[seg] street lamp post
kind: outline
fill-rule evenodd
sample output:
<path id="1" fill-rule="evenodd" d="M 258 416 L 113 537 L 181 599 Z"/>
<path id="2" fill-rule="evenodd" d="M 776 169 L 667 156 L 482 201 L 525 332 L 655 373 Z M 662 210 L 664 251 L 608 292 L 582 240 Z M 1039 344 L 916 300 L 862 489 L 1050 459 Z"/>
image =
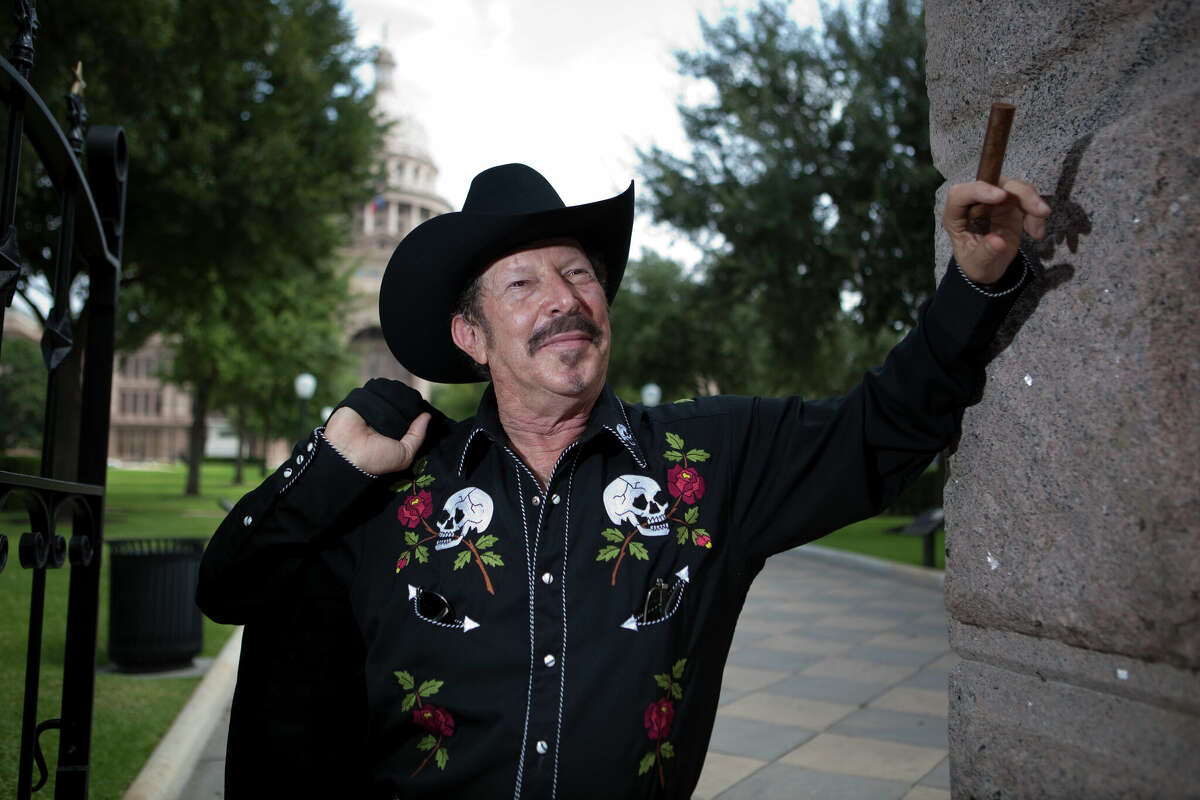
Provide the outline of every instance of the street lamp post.
<path id="1" fill-rule="evenodd" d="M 294 388 L 300 403 L 299 431 L 301 440 L 307 436 L 308 402 L 314 395 L 317 383 L 316 378 L 311 374 L 306 372 L 298 375 L 294 381 Z"/>

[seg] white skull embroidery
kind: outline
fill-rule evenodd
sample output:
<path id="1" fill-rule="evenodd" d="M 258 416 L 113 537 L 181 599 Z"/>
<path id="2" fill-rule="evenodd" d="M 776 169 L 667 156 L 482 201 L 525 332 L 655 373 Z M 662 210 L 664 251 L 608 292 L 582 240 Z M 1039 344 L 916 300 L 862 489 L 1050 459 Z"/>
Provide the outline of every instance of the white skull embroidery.
<path id="1" fill-rule="evenodd" d="M 458 545 L 465 536 L 472 532 L 478 533 L 486 530 L 492 518 L 494 507 L 492 499 L 484 490 L 474 487 L 465 487 L 454 494 L 447 500 L 437 520 L 438 538 L 435 544 L 435 550 L 444 550 Z"/>
<path id="2" fill-rule="evenodd" d="M 668 534 L 668 525 L 666 521 L 667 498 L 656 481 L 646 476 L 624 475 L 612 481 L 603 492 L 603 503 L 613 524 L 629 523 L 645 536 L 662 536 Z"/>

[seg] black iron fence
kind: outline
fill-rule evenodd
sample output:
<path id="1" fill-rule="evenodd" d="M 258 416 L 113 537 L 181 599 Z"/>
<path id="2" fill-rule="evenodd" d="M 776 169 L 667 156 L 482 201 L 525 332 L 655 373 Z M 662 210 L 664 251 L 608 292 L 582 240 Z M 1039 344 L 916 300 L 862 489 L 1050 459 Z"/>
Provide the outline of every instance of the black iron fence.
<path id="1" fill-rule="evenodd" d="M 27 140 L 37 154 L 41 173 L 51 182 L 58 198 L 58 236 L 50 285 L 52 304 L 43 327 L 42 350 L 48 374 L 40 475 L 0 472 L 0 509 L 22 501 L 30 530 L 14 535 L 20 572 L 8 564 L 9 532 L 0 534 L 0 580 L 19 580 L 27 573 L 32 581 L 17 798 L 28 798 L 45 785 L 49 772 L 37 738 L 46 730 L 59 730 L 55 793 L 56 798 L 86 798 L 88 794 L 106 466 L 115 323 L 121 259 L 128 157 L 123 129 L 110 126 L 88 127 L 80 67 L 66 97 L 66 131 L 27 80 L 34 61 L 37 18 L 34 0 L 18 0 L 13 4 L 17 30 L 7 59 L 0 58 L 0 99 L 7 109 L 8 123 L 0 211 L 0 348 L 3 318 L 19 282 L 29 273 L 21 254 L 17 225 L 22 145 Z M 60 716 L 38 722 L 38 688 L 40 679 L 46 570 L 70 568 Z M 87 330 L 74 330 L 69 289 L 78 274 L 88 275 Z M 63 418 L 78 420 L 79 434 L 55 435 Z"/>

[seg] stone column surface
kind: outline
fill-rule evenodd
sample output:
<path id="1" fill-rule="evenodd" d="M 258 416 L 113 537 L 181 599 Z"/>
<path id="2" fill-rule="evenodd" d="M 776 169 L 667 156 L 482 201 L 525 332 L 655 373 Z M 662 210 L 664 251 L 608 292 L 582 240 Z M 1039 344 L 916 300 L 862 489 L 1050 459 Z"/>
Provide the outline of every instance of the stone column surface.
<path id="1" fill-rule="evenodd" d="M 990 103 L 1003 100 L 1017 106 L 1004 173 L 1032 181 L 1053 207 L 1047 240 L 1024 243 L 1037 274 L 997 339 L 981 401 L 966 411 L 946 490 L 947 550 L 946 596 L 952 645 L 963 659 L 950 678 L 951 791 L 955 798 L 1060 797 L 1200 797 L 1200 227 L 1200 3 L 1179 0 L 926 0 L 927 70 L 934 162 L 949 183 L 974 179 Z M 945 236 L 939 238 L 939 272 L 950 254 Z"/>

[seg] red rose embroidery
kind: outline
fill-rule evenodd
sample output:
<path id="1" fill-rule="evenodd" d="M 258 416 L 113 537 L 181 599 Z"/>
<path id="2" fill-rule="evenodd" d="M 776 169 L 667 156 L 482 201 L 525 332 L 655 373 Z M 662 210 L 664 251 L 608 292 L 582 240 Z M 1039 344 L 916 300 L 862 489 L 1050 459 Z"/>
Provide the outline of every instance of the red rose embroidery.
<path id="1" fill-rule="evenodd" d="M 413 710 L 413 719 L 416 724 L 434 734 L 441 736 L 450 736 L 454 734 L 455 723 L 449 712 L 442 708 L 428 703 Z"/>
<path id="2" fill-rule="evenodd" d="M 696 545 L 707 548 L 711 548 L 711 540 L 709 536 L 705 534 L 701 534 L 696 536 L 695 541 Z"/>
<path id="3" fill-rule="evenodd" d="M 398 509 L 398 518 L 407 528 L 415 528 L 422 520 L 427 518 L 431 515 L 433 506 L 431 494 L 426 490 L 421 490 L 417 494 L 406 497 Z"/>
<path id="4" fill-rule="evenodd" d="M 695 504 L 703 495 L 705 491 L 705 482 L 702 476 L 692 468 L 676 465 L 668 471 L 668 490 L 673 497 L 680 498 L 687 504 Z"/>
<path id="5" fill-rule="evenodd" d="M 407 556 L 403 556 L 398 559 L 395 569 L 397 573 L 406 567 L 408 563 L 408 559 Z"/>
<path id="6" fill-rule="evenodd" d="M 658 741 L 666 738 L 668 734 L 673 720 L 674 712 L 673 700 L 664 698 L 651 703 L 646 709 L 644 715 L 644 724 L 650 741 Z"/>

